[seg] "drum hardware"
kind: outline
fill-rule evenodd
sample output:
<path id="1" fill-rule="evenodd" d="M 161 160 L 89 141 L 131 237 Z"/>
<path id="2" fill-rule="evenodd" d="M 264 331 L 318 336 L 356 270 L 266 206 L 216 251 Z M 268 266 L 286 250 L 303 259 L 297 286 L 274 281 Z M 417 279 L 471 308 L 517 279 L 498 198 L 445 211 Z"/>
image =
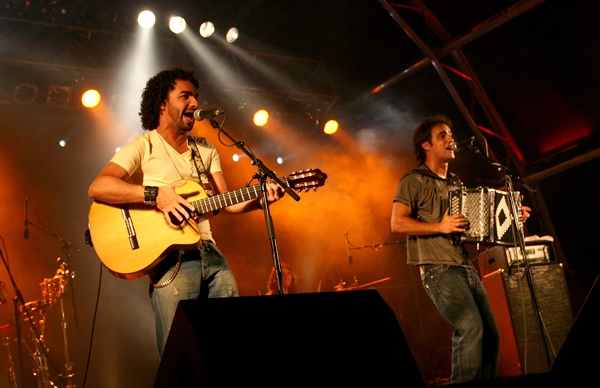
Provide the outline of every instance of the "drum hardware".
<path id="1" fill-rule="evenodd" d="M 6 303 L 7 299 L 7 292 L 6 285 L 4 282 L 0 281 L 0 306 L 4 305 Z"/>
<path id="2" fill-rule="evenodd" d="M 30 348 L 24 339 L 23 342 L 28 349 L 33 361 L 32 373 L 37 380 L 37 388 L 48 388 L 57 386 L 51 381 L 47 359 L 47 350 L 44 340 L 44 334 L 46 313 L 54 304 L 58 303 L 60 307 L 61 317 L 61 324 L 65 362 L 65 373 L 57 376 L 61 381 L 61 387 L 66 388 L 75 388 L 72 382 L 74 375 L 74 364 L 70 359 L 68 347 L 67 334 L 67 321 L 65 315 L 65 311 L 63 297 L 67 292 L 67 277 L 74 277 L 73 273 L 67 269 L 67 264 L 63 262 L 53 278 L 44 278 L 40 285 L 42 300 L 32 301 L 19 306 L 19 310 L 23 317 L 24 321 L 31 321 L 32 325 L 32 339 L 35 345 Z M 39 327 L 39 339 L 35 337 L 33 330 L 35 327 Z"/>
<path id="3" fill-rule="evenodd" d="M 9 339 L 11 338 L 5 335 L 15 330 L 15 327 L 8 325 L 10 324 L 6 324 L 0 327 L 0 335 L 2 335 L 3 340 L 3 344 L 6 351 L 6 364 L 7 379 L 9 384 L 9 388 L 17 388 L 17 383 L 13 360 L 11 355 Z"/>
<path id="4" fill-rule="evenodd" d="M 36 317 L 33 315 L 40 315 L 42 320 L 50 306 L 50 304 L 42 300 L 37 301 L 33 301 L 25 303 L 24 305 L 19 307 L 19 310 L 23 316 L 25 321 L 29 321 L 30 318 L 33 319 Z"/>
<path id="5" fill-rule="evenodd" d="M 44 337 L 45 325 L 45 315 L 49 305 L 43 301 L 36 301 L 28 302 L 21 306 L 19 306 L 19 310 L 23 316 L 23 321 L 31 321 L 30 334 L 34 346 L 31 348 L 26 340 L 22 338 L 22 342 L 28 350 L 32 358 L 32 373 L 37 381 L 37 388 L 45 388 L 54 387 L 54 383 L 50 379 L 50 375 L 46 356 L 48 351 L 46 346 Z"/>

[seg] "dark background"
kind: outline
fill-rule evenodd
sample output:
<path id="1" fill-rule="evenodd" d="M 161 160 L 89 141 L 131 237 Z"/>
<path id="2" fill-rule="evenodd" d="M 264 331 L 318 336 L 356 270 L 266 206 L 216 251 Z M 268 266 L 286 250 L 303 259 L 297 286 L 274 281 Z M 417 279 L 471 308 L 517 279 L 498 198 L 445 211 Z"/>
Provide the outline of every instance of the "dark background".
<path id="1" fill-rule="evenodd" d="M 49 372 L 57 384 L 67 356 L 74 364 L 75 381 L 78 387 L 150 387 L 158 366 L 146 279 L 126 281 L 108 274 L 84 238 L 90 205 L 86 188 L 119 146 L 141 131 L 137 114 L 142 84 L 129 87 L 132 98 L 124 98 L 117 92 L 137 71 L 144 81 L 158 70 L 176 65 L 194 68 L 202 82 L 205 107 L 219 106 L 227 111 L 226 129 L 280 175 L 315 167 L 329 174 L 325 186 L 303 195 L 298 203 L 287 197 L 272 208 L 279 256 L 294 268 L 302 292 L 332 292 L 339 284 L 364 286 L 372 283 L 395 311 L 425 380 L 445 379 L 449 374 L 450 331 L 424 294 L 414 268 L 407 266 L 402 236 L 389 233 L 391 203 L 400 177 L 416 165 L 412 149 L 412 131 L 421 120 L 434 113 L 450 116 L 458 141 L 477 135 L 432 64 L 401 75 L 427 56 L 410 36 L 419 38 L 438 58 L 469 114 L 486 140 L 493 160 L 507 167 L 526 203 L 535 209 L 526 226 L 527 235 L 552 236 L 557 260 L 564 266 L 573 312 L 578 313 L 600 270 L 596 250 L 599 134 L 598 3 L 585 1 L 398 1 L 391 6 L 411 28 L 405 32 L 383 2 L 373 1 L 103 1 L 78 1 L 5 1 L 0 12 L 0 250 L 26 303 L 42 300 L 40 283 L 53 278 L 63 262 L 75 276 L 61 299 L 67 325 L 67 351 L 65 355 L 60 301 L 44 309 Z M 257 212 L 235 217 L 217 217 L 212 223 L 214 236 L 236 274 L 242 295 L 264 294 L 273 259 L 262 213 Z M 515 143 L 504 142 L 476 98 L 474 82 L 460 75 L 453 56 L 443 54 L 448 41 L 459 42 L 515 8 L 525 11 L 462 45 L 461 50 Z M 208 50 L 199 55 L 195 45 L 173 35 L 166 27 L 165 14 L 184 14 L 191 30 L 209 18 L 218 27 L 237 25 L 241 38 L 230 47 L 208 40 Z M 450 167 L 470 186 L 503 187 L 502 177 L 481 153 L 464 148 Z M 220 144 L 216 131 L 203 121 L 194 129 L 218 146 L 230 190 L 245 186 L 256 169 L 243 159 L 237 164 L 230 160 L 237 149 Z M 157 14 L 155 56 L 126 62 L 136 47 L 136 16 L 145 4 Z M 258 100 L 276 106 L 275 123 L 260 130 L 249 123 L 247 114 Z M 1 268 L 0 278 L 7 287 L 7 301 L 0 308 L 0 324 L 14 325 L 14 287 L 6 268 Z M 22 368 L 14 331 L 9 333 L 11 353 L 19 374 L 30 380 L 31 349 L 21 348 Z M 78 92 L 89 85 L 104 93 L 101 107 L 86 111 L 78 102 Z M 51 84 L 71 87 L 70 102 L 59 106 L 46 101 Z M 328 114 L 337 116 L 342 126 L 334 137 L 324 136 L 316 123 Z M 450 36 L 441 40 L 415 6 L 426 5 Z M 17 103 L 14 98 L 17 86 L 24 83 L 38 86 L 38 94 L 31 103 Z M 216 74 L 204 61 L 214 55 L 232 69 Z M 29 239 L 23 239 L 24 199 L 28 199 Z M 294 322 L 279 322 L 276 317 L 264 317 L 266 325 L 287 325 L 293 339 Z M 251 70 L 241 58 L 253 58 L 266 72 Z M 280 154 L 286 158 L 282 166 L 273 161 Z M 353 316 L 340 317 L 340 329 Z M 66 148 L 57 144 L 62 138 L 68 141 Z M 266 346 L 272 346 L 272 338 L 264 338 Z M 537 190 L 530 193 L 521 181 Z M 517 149 L 523 158 L 511 157 Z"/>

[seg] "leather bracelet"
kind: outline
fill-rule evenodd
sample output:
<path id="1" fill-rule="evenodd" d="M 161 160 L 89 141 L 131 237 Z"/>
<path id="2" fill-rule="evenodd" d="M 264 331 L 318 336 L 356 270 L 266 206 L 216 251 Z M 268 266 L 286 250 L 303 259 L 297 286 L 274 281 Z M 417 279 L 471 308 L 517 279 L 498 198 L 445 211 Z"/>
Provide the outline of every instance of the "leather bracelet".
<path id="1" fill-rule="evenodd" d="M 144 204 L 147 205 L 155 205 L 156 203 L 156 199 L 158 192 L 158 187 L 154 186 L 145 186 L 144 191 Z"/>

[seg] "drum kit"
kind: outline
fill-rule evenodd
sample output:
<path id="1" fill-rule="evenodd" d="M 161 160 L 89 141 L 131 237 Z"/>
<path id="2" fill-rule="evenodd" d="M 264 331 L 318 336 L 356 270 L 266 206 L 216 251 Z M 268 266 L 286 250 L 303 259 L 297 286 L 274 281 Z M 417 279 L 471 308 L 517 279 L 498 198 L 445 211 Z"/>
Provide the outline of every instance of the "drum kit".
<path id="1" fill-rule="evenodd" d="M 74 275 L 67 269 L 67 264 L 63 262 L 52 278 L 45 278 L 40 284 L 42 299 L 25 303 L 19 306 L 20 326 L 24 328 L 29 327 L 29 341 L 23 338 L 21 342 L 29 352 L 32 360 L 32 373 L 37 383 L 37 388 L 48 388 L 57 386 L 51 380 L 47 356 L 48 351 L 44 335 L 46 324 L 46 314 L 54 305 L 59 304 L 60 308 L 65 362 L 65 374 L 58 375 L 62 382 L 61 388 L 75 388 L 72 382 L 74 376 L 73 365 L 69 358 L 67 338 L 67 325 L 63 300 L 63 296 L 67 293 L 68 278 Z M 13 361 L 10 352 L 7 332 L 15 329 L 6 325 L 0 327 L 0 334 L 2 334 L 7 355 L 7 370 L 10 388 L 17 388 Z"/>

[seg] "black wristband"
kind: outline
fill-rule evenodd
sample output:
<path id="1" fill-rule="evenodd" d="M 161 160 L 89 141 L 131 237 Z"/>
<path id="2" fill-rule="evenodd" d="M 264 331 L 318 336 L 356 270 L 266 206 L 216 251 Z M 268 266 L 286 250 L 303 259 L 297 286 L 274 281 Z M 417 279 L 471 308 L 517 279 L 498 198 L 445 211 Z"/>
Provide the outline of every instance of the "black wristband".
<path id="1" fill-rule="evenodd" d="M 152 186 L 145 186 L 144 191 L 144 204 L 147 205 L 155 205 L 156 203 L 156 199 L 158 192 L 158 187 Z"/>

